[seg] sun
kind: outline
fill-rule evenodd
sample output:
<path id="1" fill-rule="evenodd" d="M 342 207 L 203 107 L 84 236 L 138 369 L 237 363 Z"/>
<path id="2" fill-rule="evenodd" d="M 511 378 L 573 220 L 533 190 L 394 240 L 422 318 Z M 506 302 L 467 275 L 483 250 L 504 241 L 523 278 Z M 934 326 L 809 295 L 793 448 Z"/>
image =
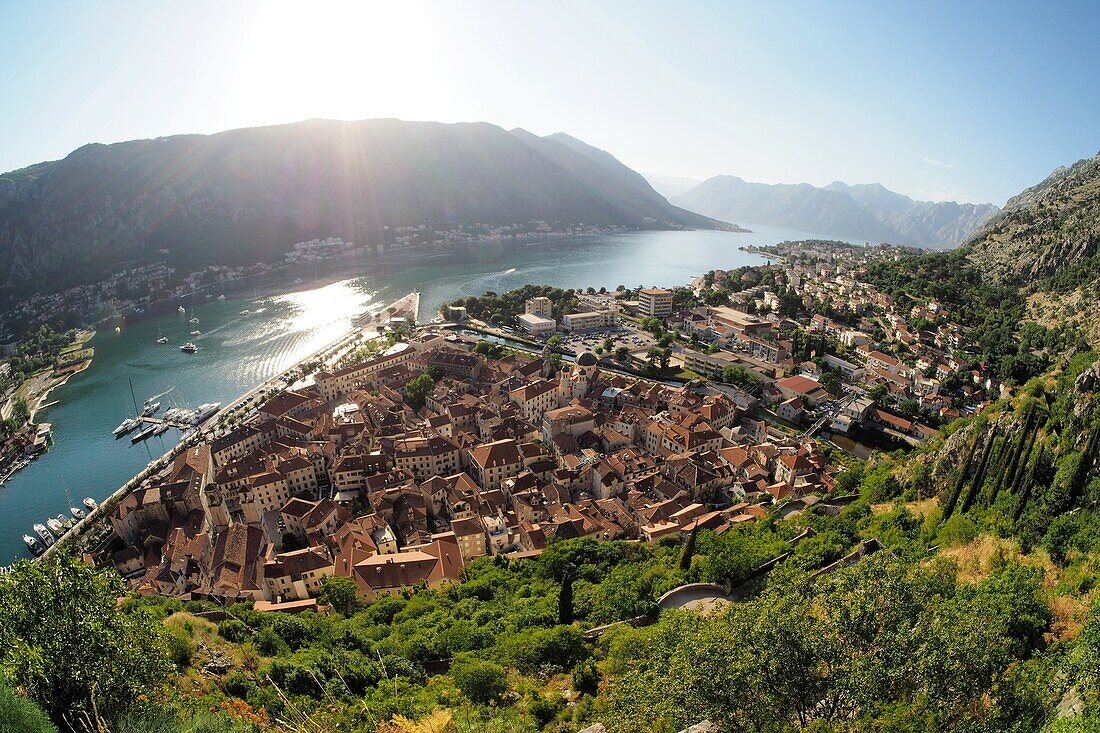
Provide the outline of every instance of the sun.
<path id="1" fill-rule="evenodd" d="M 327 2 L 293 3 L 265 2 L 241 43 L 234 93 L 237 114 L 250 118 L 284 122 L 316 117 L 351 119 L 388 116 L 415 117 L 418 110 L 429 108 L 424 100 L 432 99 L 430 110 L 438 108 L 448 95 L 436 54 L 432 18 L 421 4 L 413 2 L 357 2 L 338 0 Z"/>

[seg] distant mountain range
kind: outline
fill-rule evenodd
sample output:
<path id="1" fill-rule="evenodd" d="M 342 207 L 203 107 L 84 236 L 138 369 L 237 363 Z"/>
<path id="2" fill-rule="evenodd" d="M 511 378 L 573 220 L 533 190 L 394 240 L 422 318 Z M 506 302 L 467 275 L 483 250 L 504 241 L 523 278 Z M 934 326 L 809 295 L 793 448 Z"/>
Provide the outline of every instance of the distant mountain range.
<path id="1" fill-rule="evenodd" d="M 713 217 L 726 220 L 787 227 L 815 233 L 875 243 L 886 242 L 928 248 L 955 247 L 1000 210 L 992 204 L 960 204 L 953 202 L 923 202 L 891 191 L 879 184 L 848 185 L 841 182 L 834 182 L 823 188 L 805 184 L 764 184 L 747 182 L 738 177 L 724 175 L 710 178 L 692 189 L 671 199 L 676 205 Z"/>
<path id="2" fill-rule="evenodd" d="M 687 192 L 704 182 L 700 179 L 651 173 L 642 174 L 653 188 L 663 196 L 670 200 Z"/>
<path id="3" fill-rule="evenodd" d="M 380 119 L 355 122 L 316 120 L 287 125 L 83 146 L 63 159 L 0 175 L 0 296 L 45 292 L 96 279 L 125 266 L 160 259 L 192 271 L 204 265 L 277 261 L 293 242 L 331 235 L 362 243 L 380 241 L 384 228 L 408 225 L 504 225 L 543 221 L 556 225 L 606 225 L 641 229 L 736 228 L 722 222 L 673 206 L 639 175 L 605 152 L 561 133 L 542 138 L 520 129 L 509 131 L 487 123 L 451 124 Z"/>

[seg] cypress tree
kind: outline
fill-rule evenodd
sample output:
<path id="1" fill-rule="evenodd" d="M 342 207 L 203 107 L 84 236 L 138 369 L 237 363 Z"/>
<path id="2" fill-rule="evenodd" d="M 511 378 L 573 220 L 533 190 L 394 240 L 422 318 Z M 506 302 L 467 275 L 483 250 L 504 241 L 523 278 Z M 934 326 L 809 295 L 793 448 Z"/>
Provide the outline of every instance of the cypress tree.
<path id="1" fill-rule="evenodd" d="M 1019 488 L 1018 484 L 1022 479 L 1027 468 L 1028 462 L 1032 455 L 1040 430 L 1040 424 L 1036 421 L 1024 450 L 1009 480 L 1008 487 L 1010 493 L 1015 493 Z"/>
<path id="2" fill-rule="evenodd" d="M 574 619 L 573 604 L 573 582 L 571 569 L 566 569 L 563 576 L 558 600 L 559 612 L 559 624 L 564 625 L 572 624 Z"/>
<path id="3" fill-rule="evenodd" d="M 964 483 L 971 470 L 971 464 L 977 447 L 981 439 L 981 435 L 976 431 L 975 437 L 969 448 L 966 459 L 963 463 L 959 474 L 944 504 L 942 520 L 946 522 L 952 515 Z"/>
<path id="4" fill-rule="evenodd" d="M 1037 464 L 1042 460 L 1044 452 L 1040 446 L 1038 455 L 1029 456 L 1029 460 L 1025 470 L 1020 472 L 1021 481 L 1020 492 L 1013 513 L 1012 520 L 1014 524 L 1018 521 L 1030 497 L 1032 484 L 1032 478 L 1036 469 Z M 1032 453 L 1036 452 L 1033 445 Z"/>
<path id="5" fill-rule="evenodd" d="M 965 495 L 962 499 L 961 505 L 959 509 L 960 513 L 966 513 L 969 509 L 974 499 L 979 493 L 983 484 L 993 447 L 996 442 L 998 429 L 995 427 L 984 447 L 979 464 L 974 474 L 973 478 Z"/>
<path id="6" fill-rule="evenodd" d="M 1003 486 L 1010 486 L 1021 458 L 1030 448 L 1029 441 L 1034 439 L 1033 430 L 1033 424 L 1037 411 L 1033 402 L 1029 404 L 1022 429 L 1013 444 L 1013 448 L 1010 453 L 1008 462 L 998 474 L 989 496 L 988 505 L 992 505 Z"/>
<path id="7" fill-rule="evenodd" d="M 692 557 L 694 554 L 699 526 L 696 522 L 682 550 L 679 564 L 680 570 L 686 572 L 690 569 Z"/>

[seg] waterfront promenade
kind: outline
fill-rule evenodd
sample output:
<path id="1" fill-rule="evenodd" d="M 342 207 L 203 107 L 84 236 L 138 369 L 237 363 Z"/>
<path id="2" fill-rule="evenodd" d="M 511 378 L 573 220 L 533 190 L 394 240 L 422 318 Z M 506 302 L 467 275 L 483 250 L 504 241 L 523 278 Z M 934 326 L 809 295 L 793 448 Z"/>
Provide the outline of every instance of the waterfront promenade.
<path id="1" fill-rule="evenodd" d="M 109 511 L 125 496 L 164 469 L 182 452 L 199 443 L 209 440 L 219 426 L 233 418 L 240 420 L 258 404 L 253 398 L 265 396 L 284 389 L 296 380 L 307 377 L 304 367 L 311 366 L 310 372 L 336 361 L 350 348 L 354 347 L 364 339 L 377 336 L 379 328 L 397 313 L 415 317 L 419 302 L 419 293 L 413 291 L 372 314 L 361 316 L 351 328 L 332 341 L 302 358 L 297 363 L 262 382 L 234 399 L 158 458 L 154 459 L 140 472 L 128 480 L 83 519 L 48 548 L 39 559 L 48 559 L 62 547 L 76 546 L 81 551 L 94 548 L 108 538 L 111 530 L 105 524 Z"/>

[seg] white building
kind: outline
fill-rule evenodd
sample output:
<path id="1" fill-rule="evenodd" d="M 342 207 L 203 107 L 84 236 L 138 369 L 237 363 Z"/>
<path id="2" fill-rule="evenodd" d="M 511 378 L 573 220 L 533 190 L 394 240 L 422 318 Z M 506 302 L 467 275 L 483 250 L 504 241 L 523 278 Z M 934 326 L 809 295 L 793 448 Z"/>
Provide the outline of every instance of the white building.
<path id="1" fill-rule="evenodd" d="M 571 331 L 583 331 L 610 327 L 618 325 L 618 314 L 610 310 L 602 310 L 568 314 L 563 317 L 562 325 L 564 329 Z"/>
<path id="2" fill-rule="evenodd" d="M 538 296 L 525 301 L 525 314 L 539 316 L 546 318 L 552 318 L 552 302 L 548 297 L 542 296 Z"/>
<path id="3" fill-rule="evenodd" d="M 671 291 L 659 288 L 646 288 L 639 291 L 638 301 L 639 305 L 639 313 L 645 316 L 654 317 L 663 317 L 672 313 L 672 295 Z"/>
<path id="4" fill-rule="evenodd" d="M 533 336 L 538 336 L 553 333 L 557 327 L 557 322 L 553 319 L 528 312 L 517 316 L 517 321 L 522 328 Z"/>

